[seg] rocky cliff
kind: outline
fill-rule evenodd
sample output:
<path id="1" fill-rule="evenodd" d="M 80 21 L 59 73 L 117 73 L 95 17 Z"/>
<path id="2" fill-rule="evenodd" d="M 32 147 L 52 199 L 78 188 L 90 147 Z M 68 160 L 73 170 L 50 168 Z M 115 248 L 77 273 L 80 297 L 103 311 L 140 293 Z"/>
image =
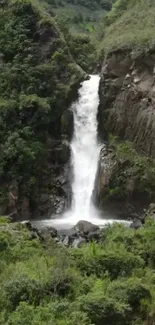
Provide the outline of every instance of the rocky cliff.
<path id="1" fill-rule="evenodd" d="M 132 59 L 132 53 L 128 52 L 118 51 L 108 57 L 102 68 L 102 75 L 100 87 L 100 95 L 101 101 L 99 115 L 99 124 L 100 134 L 103 133 L 111 132 L 123 139 L 124 139 L 134 142 L 136 149 L 155 159 L 155 78 L 155 53 L 151 53 L 141 56 L 136 59 Z"/>
<path id="2" fill-rule="evenodd" d="M 99 129 L 99 134 L 102 140 L 107 140 L 111 152 L 105 155 L 101 154 L 100 171 L 98 185 L 98 197 L 100 204 L 108 200 L 112 203 L 116 202 L 120 204 L 120 212 L 124 205 L 126 210 L 135 206 L 141 208 L 146 204 L 155 199 L 155 186 L 154 169 L 155 165 L 154 161 L 155 155 L 155 73 L 154 67 L 155 65 L 155 53 L 151 52 L 140 56 L 138 58 L 134 58 L 131 51 L 126 51 L 120 50 L 111 53 L 104 62 L 102 67 L 100 87 L 99 91 L 100 95 L 100 103 L 98 115 Z M 107 167 L 102 167 L 104 160 Z"/>

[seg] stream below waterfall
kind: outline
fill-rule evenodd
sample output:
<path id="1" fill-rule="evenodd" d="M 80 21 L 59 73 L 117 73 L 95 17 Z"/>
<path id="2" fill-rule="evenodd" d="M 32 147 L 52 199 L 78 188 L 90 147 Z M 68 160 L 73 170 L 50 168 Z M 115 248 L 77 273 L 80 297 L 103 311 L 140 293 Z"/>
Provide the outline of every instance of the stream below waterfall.
<path id="1" fill-rule="evenodd" d="M 39 221 L 47 225 L 53 226 L 57 228 L 67 228 L 75 225 L 78 221 L 83 220 L 94 223 L 102 227 L 107 223 L 111 223 L 117 220 L 110 219 L 105 216 L 101 216 L 98 210 L 93 204 L 92 198 L 97 170 L 100 150 L 103 145 L 99 144 L 97 138 L 97 116 L 99 101 L 99 96 L 98 92 L 100 77 L 97 75 L 91 75 L 89 80 L 85 80 L 81 85 L 79 92 L 79 97 L 77 101 L 72 104 L 71 108 L 73 112 L 74 120 L 74 128 L 73 137 L 71 143 L 71 162 L 73 178 L 71 186 L 72 190 L 72 201 L 70 211 L 65 212 L 63 216 L 58 218 Z M 117 221 L 122 222 L 126 222 L 119 220 Z"/>

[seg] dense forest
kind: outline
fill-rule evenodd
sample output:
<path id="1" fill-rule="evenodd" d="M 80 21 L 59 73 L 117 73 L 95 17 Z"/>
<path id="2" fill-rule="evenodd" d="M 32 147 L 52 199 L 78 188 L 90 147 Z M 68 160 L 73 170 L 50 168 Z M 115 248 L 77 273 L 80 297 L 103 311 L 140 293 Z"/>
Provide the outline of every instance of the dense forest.
<path id="1" fill-rule="evenodd" d="M 100 194 L 100 208 L 106 199 L 111 205 L 116 201 L 126 208 L 136 196 L 139 204 L 155 202 L 155 184 L 154 113 L 155 91 L 154 85 L 155 41 L 154 35 L 155 21 L 155 4 L 153 0 L 49 0 L 45 1 L 29 0 L 0 0 L 0 215 L 0 293 L 0 325 L 155 325 L 155 206 L 141 214 L 138 220 L 138 226 L 128 227 L 115 223 L 100 230 L 99 234 L 83 234 L 86 238 L 79 248 L 57 242 L 57 235 L 53 229 L 43 235 L 28 222 L 24 224 L 17 221 L 27 218 L 31 219 L 34 214 L 46 215 L 47 211 L 55 207 L 55 199 L 59 203 L 60 197 L 65 195 L 62 177 L 69 160 L 68 147 L 66 143 L 72 134 L 72 116 L 68 109 L 77 96 L 77 92 L 81 82 L 89 78 L 88 73 L 101 73 L 100 94 L 99 129 L 100 137 L 106 139 L 108 155 L 113 170 Z"/>
<path id="2" fill-rule="evenodd" d="M 81 34 L 86 33 L 92 38 L 94 43 L 100 40 L 100 28 L 102 24 L 103 17 L 111 10 L 114 0 L 109 0 L 93 1 L 91 0 L 87 1 L 79 0 L 71 1 L 67 0 L 63 1 L 55 0 L 48 0 L 48 3 L 53 13 L 56 15 L 57 19 L 63 21 L 69 28 L 73 34 Z"/>

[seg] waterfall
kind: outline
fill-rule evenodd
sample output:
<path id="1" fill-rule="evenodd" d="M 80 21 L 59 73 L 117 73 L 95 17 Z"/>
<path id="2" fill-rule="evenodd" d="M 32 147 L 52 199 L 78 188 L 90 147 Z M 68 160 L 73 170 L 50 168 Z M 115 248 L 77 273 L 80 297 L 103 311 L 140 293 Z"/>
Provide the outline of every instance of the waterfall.
<path id="1" fill-rule="evenodd" d="M 91 201 L 92 192 L 93 192 L 96 173 L 97 169 L 100 147 L 97 141 L 97 113 L 99 101 L 98 89 L 99 87 L 99 81 L 100 79 L 98 75 L 92 75 L 89 80 L 84 81 L 79 91 L 79 99 L 72 106 L 73 113 L 74 117 L 74 131 L 73 138 L 71 143 L 72 153 L 73 179 L 72 186 L 72 205 L 70 213 L 70 217 L 76 222 L 80 220 L 86 220 L 90 221 L 94 215 L 96 213 Z"/>
<path id="2" fill-rule="evenodd" d="M 80 220 L 85 220 L 100 225 L 102 228 L 106 223 L 120 222 L 127 223 L 127 221 L 112 219 L 105 215 L 100 218 L 99 212 L 94 207 L 91 199 L 94 188 L 99 156 L 99 154 L 101 147 L 98 143 L 97 138 L 97 115 L 99 100 L 98 90 L 99 86 L 99 81 L 100 79 L 98 75 L 92 75 L 89 80 L 83 82 L 79 91 L 78 100 L 72 104 L 71 109 L 73 110 L 74 120 L 74 128 L 73 137 L 71 142 L 73 179 L 71 184 L 72 188 L 72 202 L 71 209 L 63 214 L 63 216 L 59 218 L 48 220 L 43 220 L 42 223 L 48 225 L 56 226 L 57 229 L 66 228 L 73 226 Z"/>

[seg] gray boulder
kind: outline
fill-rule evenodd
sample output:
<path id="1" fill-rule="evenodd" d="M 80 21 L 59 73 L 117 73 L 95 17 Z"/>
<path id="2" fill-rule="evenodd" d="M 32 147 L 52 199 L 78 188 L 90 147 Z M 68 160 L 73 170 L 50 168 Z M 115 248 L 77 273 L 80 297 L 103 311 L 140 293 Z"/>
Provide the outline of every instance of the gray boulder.
<path id="1" fill-rule="evenodd" d="M 141 221 L 137 219 L 135 220 L 131 223 L 130 228 L 138 229 L 142 227 L 143 226 Z"/>
<path id="2" fill-rule="evenodd" d="M 41 228 L 37 229 L 37 232 L 40 238 L 44 240 L 51 238 L 56 238 L 57 236 L 57 230 L 55 228 L 51 227 L 39 227 Z"/>
<path id="3" fill-rule="evenodd" d="M 100 227 L 99 229 L 99 226 L 95 225 L 90 222 L 81 220 L 81 221 L 78 222 L 74 227 L 74 228 L 77 233 L 81 233 L 86 234 L 97 231 L 99 231 Z"/>

